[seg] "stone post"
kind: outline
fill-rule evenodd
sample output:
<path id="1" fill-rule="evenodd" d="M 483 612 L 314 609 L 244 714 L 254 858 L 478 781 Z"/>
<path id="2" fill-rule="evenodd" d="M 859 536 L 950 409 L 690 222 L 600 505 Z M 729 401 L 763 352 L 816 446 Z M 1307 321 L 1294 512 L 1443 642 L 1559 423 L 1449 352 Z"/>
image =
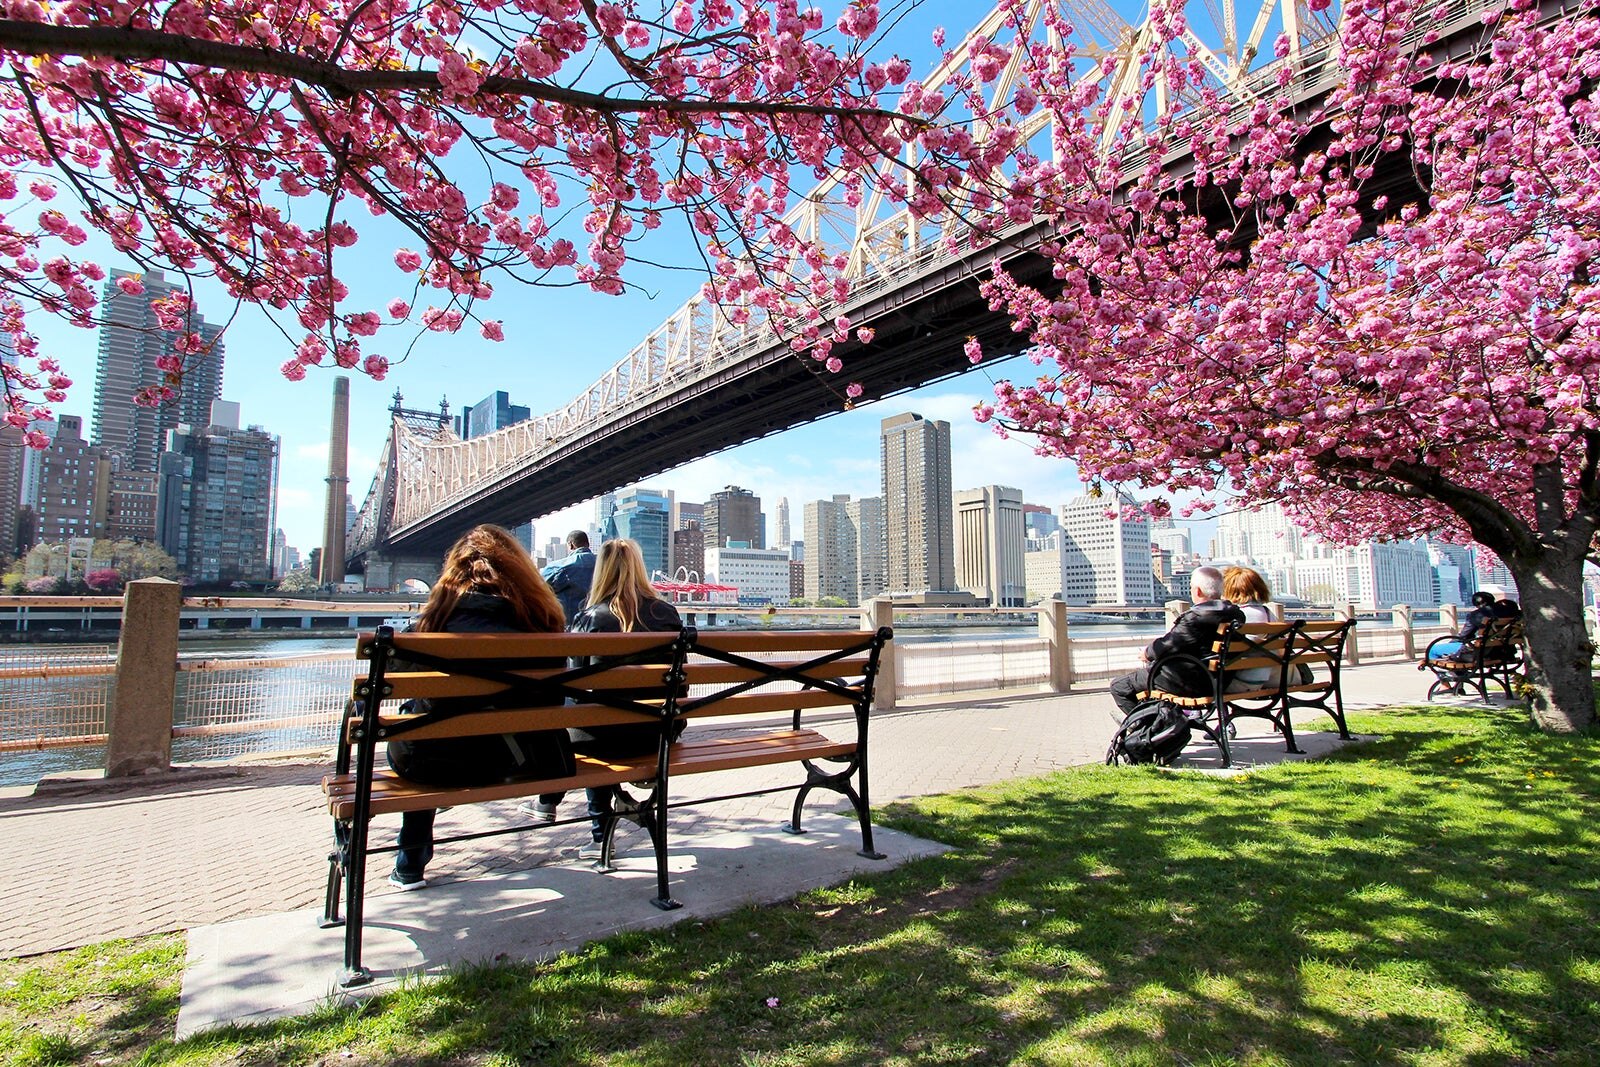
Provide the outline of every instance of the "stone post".
<path id="1" fill-rule="evenodd" d="M 177 582 L 155 577 L 130 581 L 125 588 L 115 687 L 108 708 L 108 736 L 105 773 L 108 779 L 169 770 L 175 696 L 179 614 L 183 590 Z"/>
<path id="2" fill-rule="evenodd" d="M 874 707 L 878 710 L 893 710 L 896 706 L 897 660 L 894 643 L 890 641 L 882 650 L 874 691 Z M 876 630 L 893 624 L 893 602 L 886 598 L 873 598 L 861 605 L 861 625 L 864 630 Z"/>
<path id="3" fill-rule="evenodd" d="M 1457 604 L 1445 604 L 1440 606 L 1440 624 L 1447 628 L 1450 634 L 1454 635 L 1459 630 L 1458 609 Z"/>
<path id="4" fill-rule="evenodd" d="M 1345 658 L 1347 666 L 1359 666 L 1360 662 L 1357 628 L 1353 626 L 1348 633 L 1345 648 Z M 1352 621 L 1356 619 L 1356 610 L 1353 603 L 1346 602 L 1335 607 L 1334 614 L 1338 620 Z"/>
<path id="5" fill-rule="evenodd" d="M 1061 693 L 1070 691 L 1072 682 L 1072 666 L 1068 619 L 1066 604 L 1062 600 L 1051 598 L 1041 602 L 1038 608 L 1038 627 L 1040 635 L 1047 643 L 1048 683 L 1051 691 Z"/>
<path id="6" fill-rule="evenodd" d="M 1284 605 L 1273 600 L 1266 605 L 1274 622 L 1278 623 L 1282 623 L 1286 622 Z"/>
<path id="7" fill-rule="evenodd" d="M 1405 658 L 1409 660 L 1415 658 L 1415 639 L 1412 624 L 1412 610 L 1409 605 L 1399 604 L 1393 606 L 1392 613 L 1393 626 L 1402 631 L 1402 642 Z"/>
<path id="8" fill-rule="evenodd" d="M 1175 624 L 1178 618 L 1192 606 L 1189 602 L 1181 600 L 1174 600 L 1164 603 L 1166 627 L 1169 631 Z"/>

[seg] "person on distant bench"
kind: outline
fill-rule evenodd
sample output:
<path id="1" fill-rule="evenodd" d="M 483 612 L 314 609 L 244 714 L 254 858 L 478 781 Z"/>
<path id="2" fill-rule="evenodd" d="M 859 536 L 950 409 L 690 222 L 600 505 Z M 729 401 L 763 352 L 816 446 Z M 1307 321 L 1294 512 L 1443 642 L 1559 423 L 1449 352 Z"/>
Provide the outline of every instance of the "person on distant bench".
<path id="1" fill-rule="evenodd" d="M 587 602 L 596 563 L 595 553 L 590 549 L 587 532 L 575 529 L 565 538 L 570 555 L 546 566 L 541 572 L 541 576 L 549 585 L 561 604 L 566 622 L 570 623 Z"/>
<path id="2" fill-rule="evenodd" d="M 1471 608 L 1454 640 L 1436 643 L 1429 651 L 1429 661 L 1452 658 L 1489 623 L 1495 618 L 1494 609 L 1496 598 L 1492 591 L 1480 590 L 1473 593 L 1470 599 Z"/>
<path id="3" fill-rule="evenodd" d="M 1245 616 L 1239 607 L 1222 599 L 1224 588 L 1224 574 L 1215 567 L 1205 566 L 1195 569 L 1191 581 L 1192 607 L 1178 617 L 1169 631 L 1149 644 L 1141 653 L 1146 666 L 1112 681 L 1109 688 L 1118 710 L 1112 716 L 1119 722 L 1138 705 L 1144 692 L 1153 688 L 1178 695 L 1203 696 L 1213 691 L 1209 672 L 1197 664 L 1183 661 L 1169 662 L 1155 679 L 1150 678 L 1151 665 L 1163 656 L 1186 653 L 1202 661 L 1211 655 L 1220 625 L 1245 623 Z"/>
<path id="4" fill-rule="evenodd" d="M 675 606 L 660 597 L 649 581 L 640 546 L 632 539 L 615 539 L 602 542 L 586 607 L 575 616 L 567 629 L 572 632 L 677 632 L 683 625 Z M 661 731 L 655 724 L 644 722 L 568 729 L 574 751 L 597 757 L 630 758 L 657 752 Z M 593 842 L 579 850 L 580 858 L 600 859 L 604 820 L 621 794 L 617 786 L 586 789 Z M 536 804 L 523 803 L 520 810 L 538 822 L 554 822 L 559 796 L 541 796 Z M 613 695 L 639 701 L 662 700 L 667 694 L 666 686 L 637 690 L 619 690 Z M 683 722 L 675 724 L 681 733 Z"/>
<path id="5" fill-rule="evenodd" d="M 519 542 L 499 526 L 479 525 L 458 540 L 445 557 L 442 573 L 411 631 L 417 632 L 485 633 L 496 632 L 559 633 L 565 628 L 561 605 Z M 387 753 L 390 766 L 403 777 L 423 784 L 456 787 L 572 775 L 573 758 L 565 730 L 554 729 L 508 734 L 389 743 Z M 406 891 L 427 887 L 424 870 L 432 856 L 434 809 L 404 812 L 391 883 Z M 464 697 L 429 702 L 428 712 L 458 714 L 493 707 L 489 699 Z M 527 667 L 566 667 L 562 658 L 546 662 L 529 660 Z"/>
<path id="6" fill-rule="evenodd" d="M 1268 604 L 1272 596 L 1264 578 L 1251 567 L 1231 566 L 1224 571 L 1223 598 L 1241 609 L 1247 623 L 1271 623 L 1276 621 Z M 1277 685 L 1277 670 L 1270 666 L 1248 668 L 1233 672 L 1227 686 L 1229 692 L 1243 692 Z"/>

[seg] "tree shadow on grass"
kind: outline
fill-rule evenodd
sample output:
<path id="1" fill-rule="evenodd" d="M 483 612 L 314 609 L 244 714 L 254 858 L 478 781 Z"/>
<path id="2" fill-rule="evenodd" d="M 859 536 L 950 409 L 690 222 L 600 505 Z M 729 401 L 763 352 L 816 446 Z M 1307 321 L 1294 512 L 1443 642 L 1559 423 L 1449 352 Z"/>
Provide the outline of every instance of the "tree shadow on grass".
<path id="1" fill-rule="evenodd" d="M 473 1063 L 1174 1063 L 1588 1063 L 1600 1038 L 1600 874 L 1592 861 L 1600 835 L 1596 738 L 1549 738 L 1491 716 L 1433 711 L 1381 720 L 1388 740 L 1321 762 L 1285 765 L 1230 779 L 1092 767 L 893 807 L 885 815 L 901 829 L 954 844 L 955 852 L 721 920 L 616 937 L 543 966 L 469 967 L 358 1010 L 199 1037 L 175 1049 L 153 1050 L 150 1063 L 205 1049 L 262 1063 L 301 1063 L 348 1047 L 358 1062 Z"/>

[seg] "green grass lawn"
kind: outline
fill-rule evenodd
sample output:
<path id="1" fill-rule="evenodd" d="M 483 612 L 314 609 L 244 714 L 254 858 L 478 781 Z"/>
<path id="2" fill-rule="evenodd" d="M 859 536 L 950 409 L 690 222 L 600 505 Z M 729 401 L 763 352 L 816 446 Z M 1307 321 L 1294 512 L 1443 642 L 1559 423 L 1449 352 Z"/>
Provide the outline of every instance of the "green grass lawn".
<path id="1" fill-rule="evenodd" d="M 1323 762 L 1284 765 L 1229 779 L 1135 768 L 1088 768 L 889 808 L 882 821 L 955 846 L 955 852 L 721 920 L 614 938 L 548 964 L 468 968 L 355 1007 L 171 1043 L 182 940 L 159 938 L 0 964 L 0 1056 L 18 1063 L 281 1064 L 1089 1064 L 1593 1064 L 1600 1055 L 1600 766 L 1600 737 L 1542 737 L 1509 711 L 1399 709 L 1353 722 L 1355 729 L 1387 736 Z"/>

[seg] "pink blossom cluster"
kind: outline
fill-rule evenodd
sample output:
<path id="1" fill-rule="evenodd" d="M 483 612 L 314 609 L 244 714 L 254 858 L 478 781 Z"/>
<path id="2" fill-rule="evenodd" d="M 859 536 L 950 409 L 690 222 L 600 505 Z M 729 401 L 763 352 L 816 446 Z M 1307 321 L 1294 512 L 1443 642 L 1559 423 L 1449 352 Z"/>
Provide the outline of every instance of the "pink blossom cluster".
<path id="1" fill-rule="evenodd" d="M 265 308 L 284 332 L 287 378 L 330 363 L 381 377 L 389 363 L 372 351 L 393 328 L 453 333 L 473 325 L 490 341 L 504 337 L 502 324 L 477 313 L 498 285 L 577 282 L 619 294 L 636 245 L 676 210 L 690 220 L 713 272 L 706 289 L 738 321 L 772 325 L 831 371 L 842 369 L 830 308 L 850 297 L 845 258 L 823 251 L 823 234 L 796 224 L 794 179 L 833 177 L 851 205 L 877 195 L 930 219 L 952 209 L 992 211 L 1020 143 L 1005 105 L 991 110 L 978 90 L 997 79 L 1014 46 L 986 37 L 969 46 L 963 73 L 936 87 L 917 84 L 904 58 L 868 58 L 881 19 L 877 0 L 848 0 L 835 18 L 795 0 L 671 0 L 653 12 L 630 0 L 318 0 L 296 5 L 215 0 L 0 0 L 4 21 L 48 27 L 49 47 L 0 26 L 0 51 L 13 75 L 0 89 L 0 278 L 15 309 L 7 329 L 20 364 L 5 373 L 10 412 L 31 412 L 40 384 L 28 315 L 42 310 L 93 327 L 102 268 L 71 253 L 95 228 L 132 262 L 219 281 L 236 300 Z M 403 291 L 375 308 L 352 306 L 339 254 L 358 244 L 361 214 L 395 219 L 410 235 L 393 257 Z M 876 166 L 916 142 L 913 175 Z M 164 310 L 162 326 L 187 335 L 186 307 Z M 142 399 L 154 402 L 181 386 L 184 367 Z M 978 139 L 967 130 L 975 117 L 990 131 Z"/>
<path id="2" fill-rule="evenodd" d="M 1002 381 L 976 415 L 1004 432 L 1034 435 L 1040 453 L 1074 458 L 1087 479 L 1256 502 L 1282 501 L 1300 524 L 1341 541 L 1436 532 L 1481 540 L 1491 526 L 1525 530 L 1600 503 L 1595 467 L 1600 435 L 1600 110 L 1600 20 L 1589 14 L 1544 23 L 1527 0 L 1474 32 L 1478 46 L 1443 64 L 1408 45 L 1432 27 L 1437 5 L 1421 0 L 1346 7 L 1339 50 L 1342 80 L 1316 113 L 1291 110 L 1270 94 L 1244 113 L 1225 106 L 1197 67 L 1153 57 L 1199 107 L 1174 107 L 1152 124 L 1132 115 L 1118 131 L 1121 156 L 1099 156 L 1093 126 L 1072 127 L 1079 110 L 1057 115 L 1056 159 L 1018 175 L 1029 186 L 1030 214 L 1054 220 L 1056 237 L 1045 245 L 1055 284 L 1029 286 L 1000 270 L 984 292 L 1030 342 L 1041 371 L 1035 381 Z M 1046 77 L 1032 87 L 1043 107 L 1059 108 Z M 1163 170 L 1160 159 L 1188 155 L 1183 169 Z"/>

